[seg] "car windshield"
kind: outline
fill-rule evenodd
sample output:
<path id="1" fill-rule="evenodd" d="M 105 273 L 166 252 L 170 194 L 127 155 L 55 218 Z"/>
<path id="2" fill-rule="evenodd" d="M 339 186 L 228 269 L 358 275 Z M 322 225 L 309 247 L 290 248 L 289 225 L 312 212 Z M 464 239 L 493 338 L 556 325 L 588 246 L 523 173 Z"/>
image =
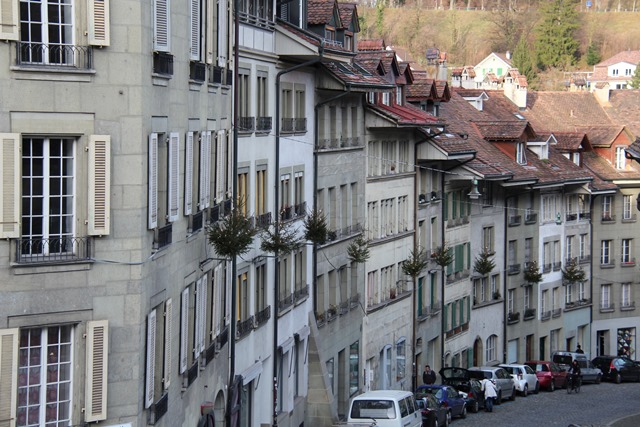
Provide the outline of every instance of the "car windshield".
<path id="1" fill-rule="evenodd" d="M 475 378 L 481 380 L 486 378 L 487 379 L 491 379 L 492 377 L 492 373 L 490 372 L 481 371 L 477 371 L 473 370 L 475 371 L 469 371 L 469 373 L 470 377 Z"/>
<path id="2" fill-rule="evenodd" d="M 353 401 L 350 417 L 353 419 L 367 418 L 384 419 L 396 419 L 396 413 L 394 403 L 392 400 L 375 399 L 363 399 Z"/>
<path id="3" fill-rule="evenodd" d="M 557 354 L 553 356 L 553 362 L 560 364 L 563 364 L 568 365 L 572 363 L 572 356 L 570 355 L 561 355 Z"/>

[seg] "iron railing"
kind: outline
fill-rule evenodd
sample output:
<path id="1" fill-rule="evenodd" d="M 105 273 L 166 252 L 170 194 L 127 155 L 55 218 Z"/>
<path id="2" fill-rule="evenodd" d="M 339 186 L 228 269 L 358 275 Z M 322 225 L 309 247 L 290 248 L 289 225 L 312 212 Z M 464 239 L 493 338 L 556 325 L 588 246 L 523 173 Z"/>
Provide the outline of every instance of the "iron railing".
<path id="1" fill-rule="evenodd" d="M 272 117 L 257 117 L 256 124 L 256 131 L 262 132 L 266 132 L 271 131 L 272 127 Z"/>
<path id="2" fill-rule="evenodd" d="M 157 231 L 157 239 L 155 243 L 156 250 L 172 244 L 172 223 L 169 223 L 163 227 L 160 227 Z"/>
<path id="3" fill-rule="evenodd" d="M 171 76 L 173 75 L 173 55 L 165 52 L 153 52 L 153 72 L 156 74 Z"/>
<path id="4" fill-rule="evenodd" d="M 239 117 L 238 122 L 238 131 L 243 132 L 253 132 L 255 129 L 255 117 Z"/>
<path id="5" fill-rule="evenodd" d="M 90 46 L 83 46 L 21 42 L 16 42 L 17 51 L 16 60 L 16 65 L 21 66 L 34 66 L 52 68 L 64 68 L 85 70 L 89 70 L 93 68 L 93 48 Z"/>
<path id="6" fill-rule="evenodd" d="M 189 69 L 190 73 L 189 78 L 194 81 L 201 82 L 205 82 L 206 72 L 206 66 L 204 63 L 195 61 L 190 61 L 190 67 Z"/>
<path id="7" fill-rule="evenodd" d="M 258 312 L 257 313 L 255 318 L 256 324 L 256 326 L 260 326 L 267 322 L 270 319 L 271 315 L 271 306 L 269 305 L 263 309 Z"/>
<path id="8" fill-rule="evenodd" d="M 29 239 L 23 238 L 16 239 L 15 256 L 15 262 L 28 264 L 43 263 L 60 263 L 81 261 L 85 261 L 91 259 L 92 253 L 92 243 L 93 241 L 91 237 L 62 237 L 58 238 L 33 238 Z"/>

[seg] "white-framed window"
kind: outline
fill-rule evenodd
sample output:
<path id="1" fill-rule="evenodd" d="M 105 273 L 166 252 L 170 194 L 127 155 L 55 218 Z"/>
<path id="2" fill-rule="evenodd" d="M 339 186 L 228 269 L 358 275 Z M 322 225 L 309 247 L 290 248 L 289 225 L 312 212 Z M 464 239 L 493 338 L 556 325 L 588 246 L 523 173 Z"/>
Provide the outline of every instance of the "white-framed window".
<path id="1" fill-rule="evenodd" d="M 283 210 L 290 208 L 291 198 L 291 174 L 286 172 L 285 174 L 281 174 L 280 179 L 280 209 Z"/>
<path id="2" fill-rule="evenodd" d="M 565 287 L 565 304 L 570 304 L 572 301 L 572 292 L 573 284 L 567 284 Z"/>
<path id="3" fill-rule="evenodd" d="M 249 297 L 249 281 L 248 272 L 243 272 L 238 275 L 236 283 L 237 306 L 236 321 L 240 322 L 244 321 L 248 319 L 250 315 Z"/>
<path id="4" fill-rule="evenodd" d="M 484 227 L 483 230 L 483 240 L 482 242 L 484 250 L 485 248 L 488 252 L 493 253 L 494 251 L 494 229 L 493 225 L 488 227 Z"/>
<path id="5" fill-rule="evenodd" d="M 627 147 L 621 146 L 617 146 L 615 150 L 615 168 L 618 169 L 625 169 L 626 165 L 625 148 Z"/>
<path id="6" fill-rule="evenodd" d="M 609 308 L 611 305 L 611 284 L 602 284 L 601 287 L 601 308 Z"/>
<path id="7" fill-rule="evenodd" d="M 586 299 L 585 294 L 585 282 L 579 282 L 578 285 L 578 292 L 577 299 L 581 301 Z"/>
<path id="8" fill-rule="evenodd" d="M 552 289 L 552 309 L 554 310 L 558 308 L 559 306 L 559 289 L 560 288 L 556 287 Z"/>
<path id="9" fill-rule="evenodd" d="M 631 283 L 623 283 L 621 286 L 621 306 L 624 307 L 628 307 L 632 305 L 631 292 Z"/>
<path id="10" fill-rule="evenodd" d="M 497 339 L 498 339 L 497 335 L 492 335 L 487 338 L 486 343 L 485 358 L 485 362 L 488 362 L 496 360 L 497 343 Z"/>
<path id="11" fill-rule="evenodd" d="M 267 165 L 256 166 L 255 187 L 255 215 L 262 215 L 268 212 L 269 210 L 267 197 L 268 193 L 267 186 L 268 188 L 267 173 Z"/>
<path id="12" fill-rule="evenodd" d="M 518 142 L 516 145 L 516 157 L 518 164 L 519 164 L 523 165 L 527 163 L 526 156 L 526 146 L 524 142 Z"/>
<path id="13" fill-rule="evenodd" d="M 589 254 L 588 245 L 588 235 L 586 234 L 581 234 L 579 237 L 579 256 L 581 260 L 585 259 L 587 258 Z"/>
<path id="14" fill-rule="evenodd" d="M 72 0 L 63 0 L 59 1 L 51 0 L 38 1 L 32 0 L 20 0 L 20 41 L 22 46 L 20 50 L 21 62 L 29 64 L 74 65 L 74 9 Z M 10 12 L 12 7 L 7 3 Z"/>
<path id="15" fill-rule="evenodd" d="M 622 239 L 621 242 L 621 261 L 623 264 L 627 264 L 633 262 L 631 250 L 632 246 L 633 239 Z"/>
<path id="16" fill-rule="evenodd" d="M 250 212 L 250 192 L 249 173 L 248 168 L 243 168 L 238 171 L 237 180 L 237 209 L 241 212 L 243 216 L 248 216 Z"/>
<path id="17" fill-rule="evenodd" d="M 609 220 L 613 219 L 613 196 L 609 195 L 604 195 L 602 199 L 602 219 L 605 220 Z"/>
<path id="18" fill-rule="evenodd" d="M 565 244 L 566 260 L 568 261 L 572 259 L 574 255 L 573 243 L 576 236 L 570 235 L 565 237 Z"/>
<path id="19" fill-rule="evenodd" d="M 541 315 L 543 316 L 548 309 L 548 297 L 549 291 L 547 290 L 543 290 L 541 296 L 541 301 L 540 305 Z"/>
<path id="20" fill-rule="evenodd" d="M 513 313 L 515 309 L 515 289 L 509 289 L 507 292 L 507 303 L 508 313 Z"/>
<path id="21" fill-rule="evenodd" d="M 491 297 L 495 296 L 499 291 L 498 286 L 498 281 L 499 275 L 495 274 L 491 276 L 490 281 L 490 285 Z"/>
<path id="22" fill-rule="evenodd" d="M 169 134 L 151 133 L 148 140 L 148 229 L 154 229 L 178 220 L 180 194 L 179 190 L 180 172 L 179 158 L 180 148 L 180 138 L 178 133 L 173 132 Z M 166 163 L 167 167 L 160 166 Z"/>
<path id="23" fill-rule="evenodd" d="M 542 222 L 549 222 L 556 221 L 559 210 L 559 195 L 553 194 L 543 195 L 541 200 Z"/>
<path id="24" fill-rule="evenodd" d="M 256 88 L 255 92 L 256 100 L 256 115 L 258 123 L 256 125 L 256 129 L 263 131 L 271 130 L 272 124 L 270 120 L 269 107 L 268 100 L 269 96 L 268 81 L 268 71 L 258 70 L 256 74 Z"/>
<path id="25" fill-rule="evenodd" d="M 168 299 L 156 307 L 147 314 L 146 356 L 145 391 L 144 406 L 148 409 L 164 395 L 170 384 L 173 363 L 171 350 L 172 338 L 172 326 L 173 320 L 172 299 Z"/>
<path id="26" fill-rule="evenodd" d="M 396 346 L 396 380 L 400 381 L 404 379 L 406 375 L 406 342 L 405 338 L 402 338 L 397 341 Z"/>
<path id="27" fill-rule="evenodd" d="M 532 286 L 525 286 L 523 292 L 523 299 L 524 309 L 526 310 L 530 308 L 531 308 L 532 292 Z"/>
<path id="28" fill-rule="evenodd" d="M 610 240 L 603 240 L 602 239 L 601 244 L 600 265 L 607 265 L 611 263 L 611 251 L 612 241 Z"/>
<path id="29" fill-rule="evenodd" d="M 624 220 L 628 220 L 632 219 L 632 196 L 630 195 L 623 195 L 623 218 Z"/>

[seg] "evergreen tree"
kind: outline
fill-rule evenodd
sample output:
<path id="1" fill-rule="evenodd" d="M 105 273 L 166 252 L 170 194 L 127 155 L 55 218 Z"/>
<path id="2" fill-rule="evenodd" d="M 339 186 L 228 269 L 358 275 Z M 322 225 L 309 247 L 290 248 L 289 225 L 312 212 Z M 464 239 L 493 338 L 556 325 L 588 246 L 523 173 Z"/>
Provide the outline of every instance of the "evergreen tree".
<path id="1" fill-rule="evenodd" d="M 549 0 L 540 4 L 540 12 L 542 20 L 537 29 L 537 42 L 538 62 L 541 68 L 553 67 L 565 70 L 576 62 L 578 53 L 579 42 L 576 38 L 576 33 L 580 26 L 579 21 L 579 15 L 576 9 L 576 4 L 575 0 Z"/>
<path id="2" fill-rule="evenodd" d="M 633 89 L 640 89 L 640 63 L 638 63 L 636 67 L 635 72 L 632 78 L 628 83 Z"/>
<path id="3" fill-rule="evenodd" d="M 591 43 L 588 47 L 587 51 L 586 60 L 588 65 L 591 66 L 598 64 L 602 59 L 601 55 L 597 46 L 593 43 Z"/>
<path id="4" fill-rule="evenodd" d="M 534 68 L 533 62 L 527 42 L 524 36 L 520 38 L 520 39 L 513 53 L 512 62 L 513 67 L 518 69 L 519 73 L 525 76 L 530 87 L 535 84 L 537 74 Z"/>

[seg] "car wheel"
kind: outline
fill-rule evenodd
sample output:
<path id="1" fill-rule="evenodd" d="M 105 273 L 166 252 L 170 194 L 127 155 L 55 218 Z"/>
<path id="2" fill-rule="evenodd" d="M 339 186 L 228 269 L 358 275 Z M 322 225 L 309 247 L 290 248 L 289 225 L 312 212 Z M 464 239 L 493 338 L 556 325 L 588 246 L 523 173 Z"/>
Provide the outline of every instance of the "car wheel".
<path id="1" fill-rule="evenodd" d="M 523 397 L 527 397 L 528 395 L 528 385 L 525 385 L 523 390 L 522 395 Z"/>
<path id="2" fill-rule="evenodd" d="M 498 391 L 497 396 L 495 400 L 495 405 L 500 405 L 502 402 L 502 395 L 501 391 L 502 390 Z"/>
<path id="3" fill-rule="evenodd" d="M 434 427 L 439 427 L 438 419 L 436 419 L 438 418 L 434 419 L 434 423 L 431 425 Z"/>
<path id="4" fill-rule="evenodd" d="M 446 423 L 445 426 L 449 426 L 450 425 L 452 420 L 452 416 L 451 411 L 447 411 Z"/>
<path id="5" fill-rule="evenodd" d="M 464 405 L 462 411 L 460 415 L 460 419 L 461 418 L 463 419 L 467 417 L 467 410 L 466 405 Z"/>
<path id="6" fill-rule="evenodd" d="M 616 384 L 620 384 L 622 382 L 622 378 L 620 374 L 619 373 L 614 377 L 614 381 Z"/>
<path id="7" fill-rule="evenodd" d="M 534 394 L 538 394 L 540 390 L 540 386 L 539 382 L 536 382 L 535 391 L 534 389 Z"/>
<path id="8" fill-rule="evenodd" d="M 516 397 L 516 391 L 515 386 L 512 390 L 512 391 L 511 395 L 509 399 L 510 401 L 514 401 Z"/>
<path id="9" fill-rule="evenodd" d="M 549 388 L 550 393 L 551 392 L 555 391 L 555 382 L 552 380 L 551 380 Z"/>
<path id="10" fill-rule="evenodd" d="M 476 413 L 479 412 L 479 404 L 478 400 L 476 400 L 473 405 L 472 408 L 472 412 Z"/>
<path id="11" fill-rule="evenodd" d="M 601 382 L 601 375 L 597 375 L 595 381 L 596 384 L 600 384 Z"/>

